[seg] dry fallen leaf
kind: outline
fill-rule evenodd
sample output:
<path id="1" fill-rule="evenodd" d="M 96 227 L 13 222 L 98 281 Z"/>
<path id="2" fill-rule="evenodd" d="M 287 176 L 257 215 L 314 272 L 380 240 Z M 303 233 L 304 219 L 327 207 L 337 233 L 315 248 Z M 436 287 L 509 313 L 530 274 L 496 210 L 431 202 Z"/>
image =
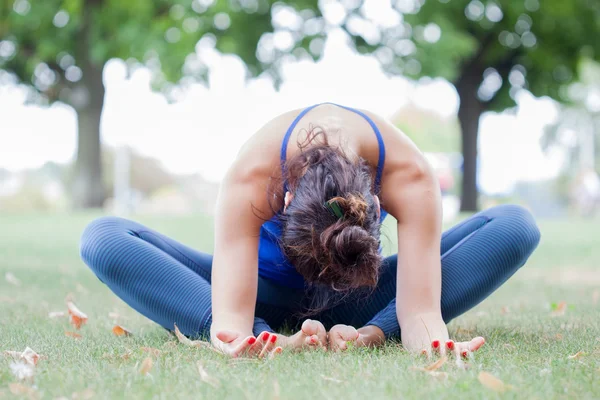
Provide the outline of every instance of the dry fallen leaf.
<path id="1" fill-rule="evenodd" d="M 49 312 L 48 315 L 49 318 L 61 318 L 66 316 L 68 314 L 64 311 L 56 311 L 52 312 Z"/>
<path id="2" fill-rule="evenodd" d="M 26 346 L 26 348 L 23 352 L 13 351 L 5 351 L 4 354 L 11 357 L 16 361 L 20 361 L 24 363 L 35 367 L 41 357 L 40 355 L 30 348 Z"/>
<path id="3" fill-rule="evenodd" d="M 483 371 L 478 374 L 478 379 L 480 383 L 490 389 L 500 393 L 513 389 L 513 386 L 505 384 L 505 383 L 496 377 L 489 373 Z"/>
<path id="4" fill-rule="evenodd" d="M 434 363 L 424 368 L 427 371 L 434 371 L 440 368 L 446 363 L 447 359 L 446 355 Z"/>
<path id="5" fill-rule="evenodd" d="M 26 349 L 22 352 L 21 357 L 22 359 L 26 361 L 26 363 L 31 365 L 36 366 L 40 358 L 40 355 L 30 348 L 26 346 Z"/>
<path id="6" fill-rule="evenodd" d="M 71 398 L 74 400 L 87 400 L 91 399 L 95 396 L 95 392 L 92 389 L 88 388 L 80 392 L 73 392 Z"/>
<path id="7" fill-rule="evenodd" d="M 79 334 L 75 332 L 67 331 L 65 331 L 65 335 L 72 338 L 79 339 L 83 337 Z"/>
<path id="8" fill-rule="evenodd" d="M 112 332 L 117 336 L 131 336 L 132 334 L 132 332 L 126 328 L 123 327 L 119 325 L 115 325 L 112 329 Z"/>
<path id="9" fill-rule="evenodd" d="M 141 347 L 141 351 L 149 353 L 155 356 L 160 356 L 158 355 L 162 354 L 162 351 L 158 349 L 149 347 Z"/>
<path id="10" fill-rule="evenodd" d="M 206 383 L 216 388 L 220 387 L 220 383 L 218 379 L 215 378 L 210 376 L 204 368 L 202 364 L 198 361 L 197 366 L 201 380 Z"/>
<path id="11" fill-rule="evenodd" d="M 579 359 L 586 355 L 586 353 L 582 351 L 580 351 L 576 353 L 576 354 L 568 356 L 568 359 Z"/>
<path id="12" fill-rule="evenodd" d="M 88 316 L 76 307 L 72 301 L 68 301 L 67 306 L 70 317 L 70 322 L 76 329 L 80 329 L 82 325 L 86 323 L 88 319 Z"/>
<path id="13" fill-rule="evenodd" d="M 109 359 L 113 360 L 114 359 L 119 358 L 123 360 L 128 360 L 133 353 L 133 351 L 129 350 L 128 349 L 125 353 L 118 355 L 111 354 L 107 353 L 105 353 L 100 357 L 103 359 Z"/>
<path id="14" fill-rule="evenodd" d="M 153 362 L 152 358 L 148 357 L 142 361 L 142 363 L 140 369 L 140 373 L 143 375 L 147 375 L 152 368 L 153 366 Z"/>
<path id="15" fill-rule="evenodd" d="M 343 383 L 344 381 L 334 378 L 321 375 L 321 377 L 322 379 L 336 383 Z"/>
<path id="16" fill-rule="evenodd" d="M 562 301 L 561 301 L 551 313 L 551 316 L 555 316 L 554 317 L 558 316 L 562 316 L 565 314 L 567 306 L 566 302 Z"/>
<path id="17" fill-rule="evenodd" d="M 9 283 L 16 286 L 20 286 L 21 285 L 21 281 L 13 274 L 10 272 L 6 272 L 5 276 L 5 280 Z"/>
<path id="18" fill-rule="evenodd" d="M 202 348 L 212 348 L 211 344 L 210 343 L 198 340 L 194 341 L 191 340 L 182 334 L 178 328 L 176 324 L 174 324 L 175 334 L 180 343 L 181 343 L 187 346 Z"/>
<path id="19" fill-rule="evenodd" d="M 9 385 L 9 389 L 12 394 L 17 395 L 26 395 L 33 399 L 35 399 L 39 397 L 39 395 L 36 391 L 36 390 L 30 387 L 23 385 L 19 383 L 10 383 Z"/>
<path id="20" fill-rule="evenodd" d="M 122 318 L 121 315 L 116 312 L 109 312 L 108 315 L 108 317 L 114 320 L 118 320 L 118 319 Z"/>

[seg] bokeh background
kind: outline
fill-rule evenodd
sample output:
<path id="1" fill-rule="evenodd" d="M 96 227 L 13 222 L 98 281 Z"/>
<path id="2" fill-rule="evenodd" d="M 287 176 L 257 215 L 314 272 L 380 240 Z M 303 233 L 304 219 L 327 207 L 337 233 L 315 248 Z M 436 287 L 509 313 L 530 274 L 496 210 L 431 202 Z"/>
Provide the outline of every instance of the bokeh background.
<path id="1" fill-rule="evenodd" d="M 504 397 L 529 399 L 600 398 L 600 155 L 600 1 L 593 0 L 0 0 L 0 398 L 128 398 L 361 399 L 434 398 L 459 399 L 498 397 L 477 379 L 482 370 L 490 373 L 514 388 Z M 533 211 L 542 232 L 541 243 L 526 265 L 484 302 L 448 324 L 451 337 L 462 342 L 480 334 L 488 341 L 466 371 L 449 362 L 440 369 L 447 379 L 440 381 L 414 368 L 431 362 L 414 358 L 395 343 L 365 352 L 284 354 L 267 362 L 227 359 L 207 349 L 191 349 L 177 343 L 167 331 L 126 305 L 86 267 L 79 255 L 79 236 L 94 217 L 113 214 L 129 217 L 194 248 L 210 253 L 213 248 L 213 212 L 220 181 L 242 145 L 255 131 L 277 114 L 321 102 L 332 102 L 369 110 L 390 119 L 421 148 L 436 170 L 443 195 L 445 228 L 481 209 L 503 203 L 518 203 Z M 20 380 L 4 350 L 22 351 L 29 346 L 43 356 L 30 382 Z M 65 312 L 68 298 L 90 317 L 86 325 L 75 330 Z M 385 254 L 398 250 L 394 219 L 387 218 L 382 229 Z M 134 333 L 131 337 L 114 336 L 114 325 L 123 325 Z M 147 377 L 139 371 L 149 358 L 155 364 Z M 202 362 L 212 384 L 196 368 Z"/>
<path id="2" fill-rule="evenodd" d="M 505 1 L 419 0 L 130 0 L 3 0 L 0 4 L 0 212 L 58 212 L 99 207 L 111 214 L 169 214 L 212 213 L 220 180 L 243 143 L 265 122 L 282 112 L 325 101 L 371 110 L 395 122 L 428 156 L 440 177 L 446 218 L 506 201 L 526 205 L 540 218 L 595 215 L 600 203 L 600 63 L 600 3 L 587 0 L 509 0 Z"/>

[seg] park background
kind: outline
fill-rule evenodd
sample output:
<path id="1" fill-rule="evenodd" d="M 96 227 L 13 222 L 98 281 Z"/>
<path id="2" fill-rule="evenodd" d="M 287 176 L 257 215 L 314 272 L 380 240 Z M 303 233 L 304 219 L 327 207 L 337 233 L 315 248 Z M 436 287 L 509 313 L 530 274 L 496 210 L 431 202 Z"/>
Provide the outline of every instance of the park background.
<path id="1" fill-rule="evenodd" d="M 600 4 L 592 1 L 526 0 L 489 1 L 433 0 L 189 0 L 120 1 L 112 0 L 3 0 L 0 4 L 0 268 L 2 273 L 0 315 L 0 350 L 21 350 L 29 345 L 50 358 L 40 362 L 32 396 L 72 396 L 89 389 L 99 397 L 165 393 L 180 384 L 205 395 L 295 398 L 298 389 L 317 395 L 354 397 L 376 392 L 380 397 L 438 395 L 450 389 L 450 396 L 494 396 L 476 381 L 478 368 L 489 370 L 522 390 L 521 396 L 565 397 L 598 395 L 598 329 L 600 164 Z M 413 382 L 429 382 L 408 369 L 414 362 L 395 347 L 381 353 L 353 354 L 334 362 L 324 357 L 293 358 L 260 367 L 259 387 L 252 379 L 252 367 L 241 366 L 242 385 L 207 386 L 193 372 L 175 373 L 192 359 L 209 358 L 215 375 L 224 382 L 232 371 L 214 355 L 162 349 L 169 336 L 124 305 L 92 276 L 78 256 L 78 239 L 85 225 L 99 215 L 114 214 L 139 220 L 201 250 L 212 251 L 212 215 L 220 181 L 242 144 L 269 119 L 288 110 L 328 101 L 369 110 L 390 119 L 425 152 L 438 174 L 444 197 L 444 219 L 447 226 L 477 210 L 503 203 L 519 203 L 533 212 L 542 227 L 542 243 L 529 265 L 477 309 L 454 322 L 450 330 L 459 337 L 471 331 L 493 338 L 475 371 L 452 371 L 445 384 L 418 389 Z M 48 319 L 48 313 L 60 307 L 68 294 L 91 316 L 87 334 L 77 343 L 61 333 L 67 325 Z M 142 343 L 167 351 L 156 360 L 154 384 L 132 372 L 143 358 L 141 354 L 124 361 L 118 357 Z M 373 378 L 360 387 L 340 369 L 342 365 L 358 376 L 391 369 L 402 371 L 402 377 Z M 110 335 L 115 311 L 136 334 L 127 342 Z M 7 366 L 0 366 L 0 397 L 13 391 L 7 385 L 15 380 Z M 384 228 L 386 253 L 395 249 L 393 220 Z M 294 383 L 279 379 L 276 389 L 265 373 L 273 368 L 279 376 L 296 376 Z M 106 372 L 117 384 L 95 379 L 94 368 Z M 521 364 L 499 357 L 497 351 L 512 354 Z M 305 367 L 316 362 L 317 376 Z M 568 357 L 581 351 L 588 356 Z"/>

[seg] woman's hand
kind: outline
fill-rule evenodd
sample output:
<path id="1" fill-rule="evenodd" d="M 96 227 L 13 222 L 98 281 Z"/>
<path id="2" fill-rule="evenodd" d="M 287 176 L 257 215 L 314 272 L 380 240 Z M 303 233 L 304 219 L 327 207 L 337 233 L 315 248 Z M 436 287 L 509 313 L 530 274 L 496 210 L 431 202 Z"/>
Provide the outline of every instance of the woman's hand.
<path id="1" fill-rule="evenodd" d="M 352 326 L 344 325 L 339 324 L 332 327 L 328 334 L 328 348 L 333 351 L 343 351 L 348 349 L 348 345 L 351 344 L 355 347 L 370 347 L 380 345 L 384 343 L 385 337 L 381 329 L 375 326 L 366 326 L 359 329 L 358 330 Z"/>
<path id="2" fill-rule="evenodd" d="M 303 323 L 300 331 L 289 337 L 281 336 L 281 345 L 294 351 L 311 350 L 321 349 L 325 350 L 327 343 L 327 333 L 322 323 L 318 321 L 307 319 Z"/>
<path id="3" fill-rule="evenodd" d="M 484 337 L 478 337 L 466 342 L 455 342 L 449 339 L 447 327 L 439 313 L 424 313 L 405 318 L 401 325 L 401 338 L 403 346 L 410 352 L 419 352 L 428 357 L 432 354 L 438 354 L 443 356 L 447 353 L 453 353 L 458 357 L 468 358 L 472 353 L 480 348 L 485 342 Z"/>
<path id="4" fill-rule="evenodd" d="M 215 334 L 211 341 L 212 345 L 220 352 L 233 358 L 243 357 L 254 358 L 263 358 L 267 356 L 271 358 L 282 352 L 282 347 L 277 346 L 278 335 L 267 332 L 262 332 L 257 338 L 252 335 L 245 335 L 239 332 L 227 331 L 220 331 Z"/>

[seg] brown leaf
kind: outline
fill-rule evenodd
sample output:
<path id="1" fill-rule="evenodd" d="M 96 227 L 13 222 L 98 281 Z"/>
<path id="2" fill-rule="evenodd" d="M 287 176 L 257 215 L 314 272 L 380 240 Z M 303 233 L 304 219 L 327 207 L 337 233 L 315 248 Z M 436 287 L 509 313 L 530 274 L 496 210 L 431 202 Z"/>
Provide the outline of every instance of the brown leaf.
<path id="1" fill-rule="evenodd" d="M 15 286 L 21 286 L 21 282 L 15 275 L 10 272 L 6 272 L 5 275 L 5 280 L 9 283 Z"/>
<path id="2" fill-rule="evenodd" d="M 50 312 L 48 313 L 48 317 L 53 319 L 54 318 L 61 318 L 66 316 L 68 314 L 64 311 L 53 311 L 55 312 Z"/>
<path id="3" fill-rule="evenodd" d="M 142 361 L 142 362 L 139 373 L 140 372 L 143 375 L 147 375 L 152 368 L 153 366 L 153 362 L 152 358 L 148 357 Z"/>
<path id="4" fill-rule="evenodd" d="M 344 381 L 339 379 L 322 375 L 321 376 L 322 379 L 336 383 L 344 383 Z"/>
<path id="5" fill-rule="evenodd" d="M 562 316 L 565 314 L 567 306 L 566 302 L 562 301 L 557 305 L 557 307 L 551 312 L 551 316 L 555 317 L 558 316 Z"/>
<path id="6" fill-rule="evenodd" d="M 74 400 L 88 400 L 94 397 L 95 393 L 92 389 L 88 388 L 80 392 L 73 392 L 71 398 Z"/>
<path id="7" fill-rule="evenodd" d="M 36 366 L 40 358 L 40 355 L 30 348 L 26 346 L 26 348 L 23 352 L 13 351 L 5 351 L 4 354 L 11 357 L 17 361 L 21 361 L 25 364 Z"/>
<path id="8" fill-rule="evenodd" d="M 119 325 L 115 325 L 112 329 L 113 334 L 117 336 L 131 336 L 132 334 L 132 332 L 126 328 L 123 327 Z"/>
<path id="9" fill-rule="evenodd" d="M 563 335 L 559 333 L 558 332 L 555 336 L 555 339 L 558 340 L 563 340 Z"/>
<path id="10" fill-rule="evenodd" d="M 75 332 L 69 331 L 65 331 L 65 335 L 72 338 L 79 339 L 83 336 Z"/>
<path id="11" fill-rule="evenodd" d="M 86 323 L 88 319 L 88 316 L 76 307 L 76 306 L 72 301 L 68 301 L 67 306 L 70 317 L 70 322 L 76 329 L 80 329 L 82 325 Z"/>
<path id="12" fill-rule="evenodd" d="M 500 393 L 513 389 L 513 386 L 506 384 L 502 381 L 488 372 L 483 371 L 478 374 L 478 379 L 480 383 L 490 389 Z"/>
<path id="13" fill-rule="evenodd" d="M 36 399 L 40 397 L 39 396 L 38 392 L 34 389 L 30 387 L 23 385 L 19 383 L 10 383 L 9 385 L 9 389 L 12 394 L 17 395 L 25 395 L 32 399 Z"/>
<path id="14" fill-rule="evenodd" d="M 210 376 L 204 368 L 202 364 L 198 361 L 197 366 L 201 380 L 206 383 L 216 388 L 220 387 L 220 383 L 218 379 L 215 378 Z"/>
<path id="15" fill-rule="evenodd" d="M 30 348 L 26 346 L 26 349 L 22 352 L 21 357 L 22 359 L 26 361 L 26 363 L 31 365 L 36 366 L 40 358 L 40 355 Z"/>
<path id="16" fill-rule="evenodd" d="M 581 351 L 580 351 L 576 353 L 576 354 L 568 356 L 568 359 L 579 359 L 585 356 L 586 354 L 585 352 Z"/>
<path id="17" fill-rule="evenodd" d="M 141 347 L 141 350 L 144 352 L 149 353 L 155 356 L 158 356 L 162 354 L 162 351 L 158 349 L 149 347 Z"/>
<path id="18" fill-rule="evenodd" d="M 184 344 L 184 345 L 192 347 L 205 348 L 212 348 L 211 344 L 210 343 L 198 340 L 194 341 L 191 340 L 182 334 L 178 328 L 176 324 L 174 324 L 175 334 L 180 343 Z"/>
<path id="19" fill-rule="evenodd" d="M 440 368 L 446 363 L 447 359 L 446 355 L 434 363 L 424 368 L 427 371 L 434 371 Z"/>

